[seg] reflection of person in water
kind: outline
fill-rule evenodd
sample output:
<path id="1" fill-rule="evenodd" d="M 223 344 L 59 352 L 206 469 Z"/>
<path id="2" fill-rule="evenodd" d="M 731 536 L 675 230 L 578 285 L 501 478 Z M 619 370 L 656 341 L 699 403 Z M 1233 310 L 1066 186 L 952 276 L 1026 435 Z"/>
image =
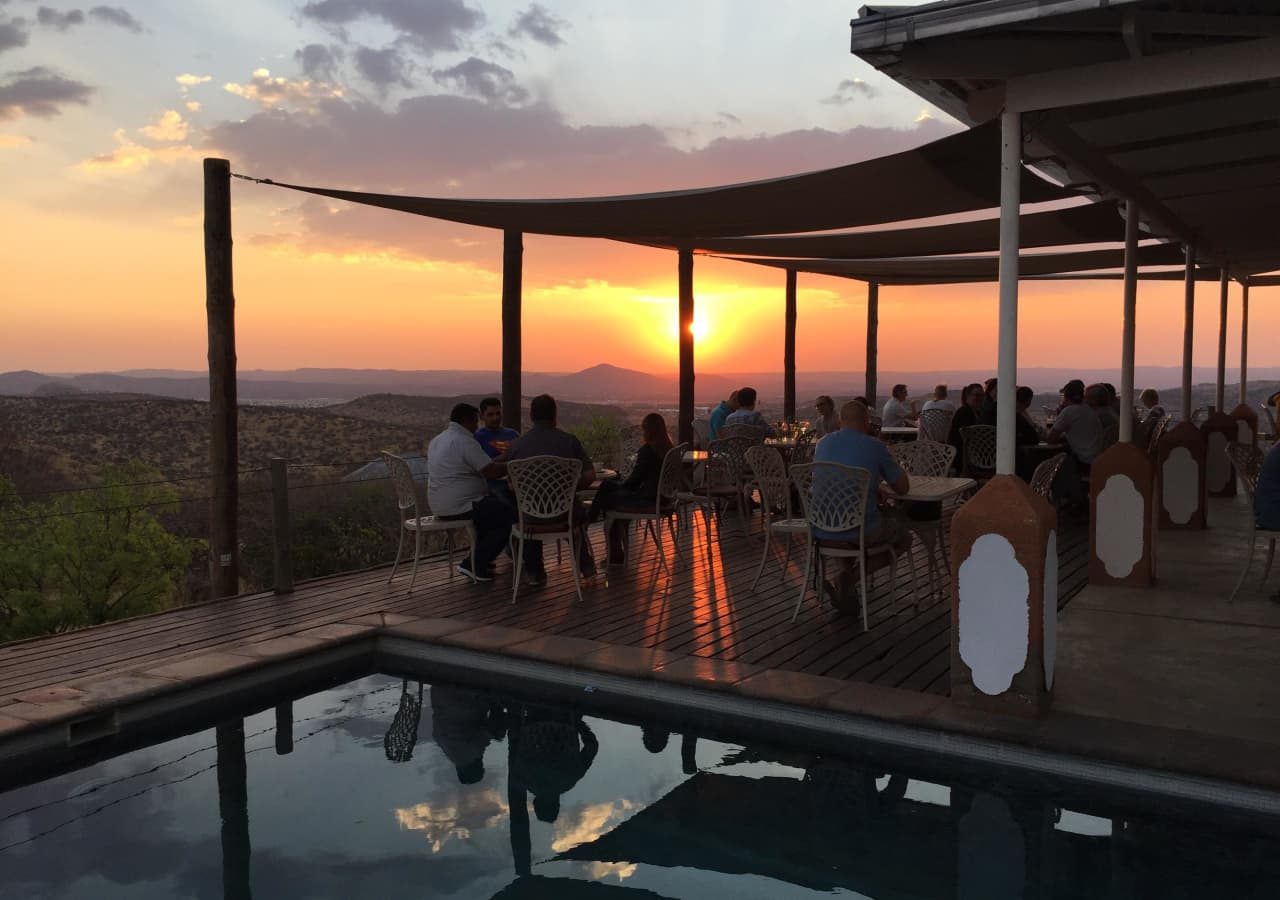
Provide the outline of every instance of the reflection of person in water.
<path id="1" fill-rule="evenodd" d="M 642 726 L 642 744 L 649 753 L 654 754 L 661 753 L 667 746 L 669 741 L 670 733 L 652 726 Z"/>
<path id="2" fill-rule="evenodd" d="M 580 714 L 531 705 L 514 717 L 511 738 L 513 750 L 510 778 L 533 795 L 534 813 L 540 821 L 554 823 L 559 815 L 561 797 L 575 786 L 588 771 L 598 751 L 598 741 Z"/>
<path id="3" fill-rule="evenodd" d="M 482 693 L 464 688 L 445 685 L 436 685 L 431 688 L 432 727 L 433 739 L 448 759 L 455 765 L 459 782 L 464 785 L 475 784 L 483 778 L 485 773 L 483 754 L 491 739 L 500 739 L 505 728 L 502 716 Z"/>

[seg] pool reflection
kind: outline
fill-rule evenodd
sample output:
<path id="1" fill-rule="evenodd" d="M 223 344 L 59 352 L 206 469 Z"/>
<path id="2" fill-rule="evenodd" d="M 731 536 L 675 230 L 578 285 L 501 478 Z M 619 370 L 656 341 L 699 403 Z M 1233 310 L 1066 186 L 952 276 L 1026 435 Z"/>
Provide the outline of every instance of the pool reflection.
<path id="1" fill-rule="evenodd" d="M 1080 794 L 1048 781 L 1001 783 L 975 776 L 921 771 L 859 755 L 837 756 L 800 749 L 730 743 L 655 720 L 631 724 L 477 689 L 374 676 L 337 689 L 265 707 L 263 712 L 0 795 L 0 866 L 7 896 L 36 897 L 362 897 L 411 892 L 414 897 L 763 897 L 985 898 L 1280 897 L 1280 823 L 1206 820 L 1202 812 L 1133 806 L 1108 794 Z"/>

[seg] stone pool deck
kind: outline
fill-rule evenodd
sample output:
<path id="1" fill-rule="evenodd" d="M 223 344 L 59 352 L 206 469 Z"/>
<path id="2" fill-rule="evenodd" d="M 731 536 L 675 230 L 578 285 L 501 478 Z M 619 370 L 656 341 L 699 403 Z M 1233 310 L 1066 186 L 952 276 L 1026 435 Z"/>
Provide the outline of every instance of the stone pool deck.
<path id="1" fill-rule="evenodd" d="M 151 709 L 173 709 L 182 699 L 327 657 L 377 669 L 382 648 L 413 643 L 477 661 L 526 660 L 587 686 L 604 677 L 695 692 L 700 698 L 731 697 L 940 734 L 964 736 L 1099 761 L 1280 791 L 1280 612 L 1253 578 L 1234 605 L 1225 602 L 1245 551 L 1246 510 L 1240 501 L 1214 501 L 1211 531 L 1162 535 L 1157 589 L 1137 591 L 1083 587 L 1085 535 L 1065 528 L 1061 552 L 1062 603 L 1054 709 L 1042 719 L 1026 720 L 976 712 L 953 704 L 945 695 L 949 670 L 949 604 L 941 590 L 915 606 L 905 577 L 873 597 L 869 633 L 856 617 L 832 615 L 808 599 L 796 623 L 789 622 L 800 578 L 794 559 L 784 581 L 773 566 L 753 594 L 749 588 L 762 543 L 732 531 L 708 541 L 700 527 L 684 546 L 685 561 L 663 573 L 651 548 L 623 572 L 592 584 L 579 605 L 566 570 L 551 563 L 548 587 L 522 590 L 519 604 L 511 605 L 509 574 L 484 587 L 451 578 L 441 560 L 422 565 L 412 592 L 405 572 L 388 585 L 388 568 L 315 580 L 287 595 L 255 594 L 0 647 L 0 759 L 15 758 L 43 746 L 112 741 Z"/>

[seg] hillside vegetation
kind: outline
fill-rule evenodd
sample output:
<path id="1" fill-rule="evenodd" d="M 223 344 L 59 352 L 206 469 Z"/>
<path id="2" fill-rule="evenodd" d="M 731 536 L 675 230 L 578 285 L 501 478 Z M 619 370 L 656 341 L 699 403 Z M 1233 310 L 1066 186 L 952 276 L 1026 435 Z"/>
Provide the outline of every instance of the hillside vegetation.
<path id="1" fill-rule="evenodd" d="M 105 467 L 139 461 L 174 479 L 208 472 L 209 405 L 204 402 L 137 395 L 71 394 L 39 397 L 0 397 L 0 473 L 9 474 L 21 491 L 90 484 Z M 331 407 L 241 406 L 239 411 L 240 469 L 260 468 L 277 456 L 302 464 L 350 464 L 351 469 L 385 449 L 404 454 L 422 453 L 427 440 L 443 428 L 456 399 L 379 394 Z M 624 414 L 616 408 L 562 403 L 562 422 L 571 429 L 601 414 L 623 420 Z"/>

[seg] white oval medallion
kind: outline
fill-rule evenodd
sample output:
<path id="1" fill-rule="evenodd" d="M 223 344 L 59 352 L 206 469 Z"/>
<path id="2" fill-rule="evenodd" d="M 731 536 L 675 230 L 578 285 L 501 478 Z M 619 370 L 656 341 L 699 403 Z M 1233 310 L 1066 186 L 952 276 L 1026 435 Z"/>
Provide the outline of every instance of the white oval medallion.
<path id="1" fill-rule="evenodd" d="M 1044 570 L 1043 595 L 1043 634 L 1042 649 L 1046 690 L 1052 690 L 1054 679 L 1054 671 L 1056 656 L 1056 637 L 1058 582 L 1058 558 L 1056 530 L 1051 530 L 1047 542 Z"/>
<path id="2" fill-rule="evenodd" d="M 994 695 L 1002 693 L 1010 687 L 1013 677 L 1025 667 L 1028 649 L 1029 601 L 1029 579 L 1025 568 L 1018 562 L 1013 548 L 1007 539 L 998 534 L 986 534 L 977 539 L 958 571 L 958 624 L 960 657 L 971 670 L 974 685 L 985 694 Z"/>
<path id="3" fill-rule="evenodd" d="M 1197 464 L 1190 450 L 1183 445 L 1173 449 L 1163 464 L 1161 481 L 1162 501 L 1171 522 L 1182 526 L 1189 523 L 1199 505 L 1199 473 Z"/>
<path id="4" fill-rule="evenodd" d="M 1144 505 L 1143 498 L 1130 477 L 1118 474 L 1108 478 L 1096 501 L 1096 553 L 1104 564 L 1107 574 L 1114 578 L 1122 578 L 1128 576 L 1141 559 L 1143 551 Z"/>
<path id="5" fill-rule="evenodd" d="M 1231 476 L 1232 469 L 1229 458 L 1226 454 L 1227 436 L 1221 432 L 1213 432 L 1208 435 L 1206 454 L 1206 481 L 1208 490 L 1213 493 L 1218 493 L 1225 489 Z"/>

